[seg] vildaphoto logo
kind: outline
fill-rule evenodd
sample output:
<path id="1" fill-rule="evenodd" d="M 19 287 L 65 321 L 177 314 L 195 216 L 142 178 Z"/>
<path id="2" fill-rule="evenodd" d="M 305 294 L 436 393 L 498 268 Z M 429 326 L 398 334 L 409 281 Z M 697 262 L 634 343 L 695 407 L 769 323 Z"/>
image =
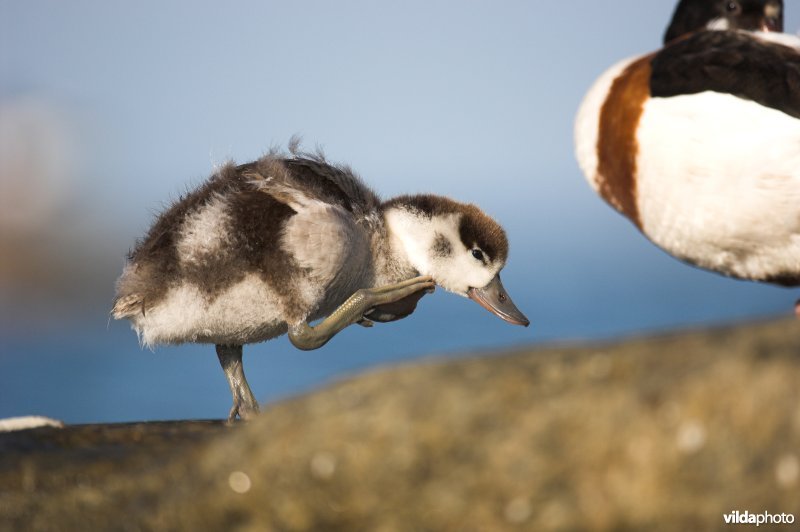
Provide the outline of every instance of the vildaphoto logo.
<path id="1" fill-rule="evenodd" d="M 793 514 L 782 513 L 778 514 L 770 514 L 769 512 L 757 513 L 751 513 L 747 511 L 742 512 L 737 511 L 722 515 L 726 524 L 754 524 L 757 526 L 771 524 L 794 524 L 795 518 Z"/>

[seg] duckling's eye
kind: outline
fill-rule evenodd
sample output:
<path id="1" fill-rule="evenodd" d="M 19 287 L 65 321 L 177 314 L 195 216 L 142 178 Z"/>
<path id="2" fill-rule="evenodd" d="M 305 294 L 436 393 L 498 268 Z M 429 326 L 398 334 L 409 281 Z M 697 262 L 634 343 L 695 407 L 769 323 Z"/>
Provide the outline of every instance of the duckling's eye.
<path id="1" fill-rule="evenodd" d="M 728 1 L 726 5 L 726 10 L 731 13 L 738 13 L 740 8 L 739 3 L 735 1 Z"/>
<path id="2" fill-rule="evenodd" d="M 472 252 L 472 256 L 476 259 L 482 261 L 484 260 L 484 256 L 483 252 L 479 249 L 473 249 Z"/>

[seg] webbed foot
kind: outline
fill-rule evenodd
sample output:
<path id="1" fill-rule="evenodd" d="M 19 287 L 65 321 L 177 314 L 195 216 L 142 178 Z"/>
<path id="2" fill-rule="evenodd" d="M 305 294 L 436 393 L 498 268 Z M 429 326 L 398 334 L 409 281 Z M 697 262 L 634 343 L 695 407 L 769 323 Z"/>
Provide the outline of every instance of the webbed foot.
<path id="1" fill-rule="evenodd" d="M 251 404 L 240 398 L 235 398 L 234 403 L 229 413 L 228 420 L 227 420 L 229 424 L 234 422 L 237 417 L 242 420 L 247 421 L 254 418 L 260 411 L 258 404 L 255 402 Z"/>
<path id="2" fill-rule="evenodd" d="M 396 302 L 422 291 L 430 292 L 434 290 L 435 284 L 430 276 L 421 276 L 398 283 L 375 288 L 361 289 L 357 291 L 341 305 L 329 316 L 313 328 L 305 322 L 289 327 L 289 340 L 298 348 L 304 350 L 310 350 L 318 348 L 325 344 L 336 334 L 348 326 L 357 323 L 367 326 L 365 322 L 372 322 L 364 316 L 372 309 L 379 306 Z"/>

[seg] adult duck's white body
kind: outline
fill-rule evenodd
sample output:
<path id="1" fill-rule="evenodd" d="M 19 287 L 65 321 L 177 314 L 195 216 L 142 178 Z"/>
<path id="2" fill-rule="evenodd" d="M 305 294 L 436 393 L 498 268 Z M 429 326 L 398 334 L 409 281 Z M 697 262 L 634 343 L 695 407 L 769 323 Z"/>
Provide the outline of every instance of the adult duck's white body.
<path id="1" fill-rule="evenodd" d="M 258 411 L 242 369 L 242 344 L 267 340 L 287 332 L 295 345 L 303 349 L 317 349 L 347 325 L 397 320 L 412 313 L 419 299 L 437 284 L 448 290 L 471 298 L 509 322 L 527 325 L 527 319 L 516 309 L 500 283 L 499 272 L 507 259 L 508 245 L 503 229 L 476 207 L 433 195 L 405 196 L 384 203 L 347 168 L 328 164 L 322 157 L 299 154 L 284 157 L 274 152 L 250 164 L 223 167 L 208 182 L 166 210 L 132 252 L 117 286 L 114 318 L 129 318 L 144 344 L 195 342 L 215 344 L 235 400 L 230 419 Z M 312 328 L 308 322 L 321 318 L 325 320 Z"/>
<path id="2" fill-rule="evenodd" d="M 582 170 L 593 187 L 604 199 L 632 221 L 654 243 L 686 262 L 734 277 L 790 285 L 800 284 L 800 39 L 789 35 L 746 30 L 782 29 L 782 3 L 775 1 L 728 2 L 685 0 L 679 4 L 667 34 L 668 44 L 657 52 L 621 62 L 602 75 L 584 99 L 576 121 L 576 154 Z"/>

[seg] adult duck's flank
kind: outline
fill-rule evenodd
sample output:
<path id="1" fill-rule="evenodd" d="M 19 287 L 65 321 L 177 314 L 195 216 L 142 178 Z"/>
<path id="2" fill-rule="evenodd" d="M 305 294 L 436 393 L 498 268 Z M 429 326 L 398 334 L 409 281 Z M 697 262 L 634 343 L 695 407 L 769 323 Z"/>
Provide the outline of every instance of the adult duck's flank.
<path id="1" fill-rule="evenodd" d="M 800 37 L 778 33 L 783 27 L 783 3 L 777 0 L 721 1 L 684 0 L 678 5 L 665 37 L 665 47 L 653 53 L 622 61 L 602 75 L 587 94 L 577 116 L 575 134 L 577 158 L 586 177 L 598 194 L 635 224 L 653 242 L 676 257 L 691 264 L 738 278 L 795 286 L 800 284 Z"/>
<path id="2" fill-rule="evenodd" d="M 404 318 L 415 310 L 418 300 L 437 286 L 472 299 L 506 321 L 527 326 L 529 322 L 507 295 L 498 275 L 508 257 L 508 242 L 503 228 L 475 206 L 432 195 L 402 196 L 383 203 L 349 168 L 328 163 L 322 156 L 293 151 L 289 156 L 273 152 L 250 164 L 222 166 L 207 182 L 165 211 L 131 252 L 117 287 L 117 296 L 112 312 L 115 319 L 128 318 L 143 344 L 214 343 L 234 397 L 229 419 L 249 416 L 259 409 L 242 370 L 242 344 L 264 341 L 286 333 L 294 345 L 302 349 L 317 349 L 342 329 L 356 322 L 365 326 Z M 308 322 L 325 318 L 313 328 Z"/>

